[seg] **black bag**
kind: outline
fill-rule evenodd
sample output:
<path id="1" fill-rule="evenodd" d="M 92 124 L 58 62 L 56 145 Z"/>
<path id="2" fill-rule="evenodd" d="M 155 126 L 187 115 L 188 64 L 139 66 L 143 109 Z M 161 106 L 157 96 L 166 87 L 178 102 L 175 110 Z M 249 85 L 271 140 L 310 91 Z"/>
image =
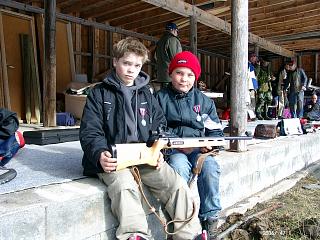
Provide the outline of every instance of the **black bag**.
<path id="1" fill-rule="evenodd" d="M 277 136 L 277 125 L 269 124 L 258 124 L 255 129 L 254 136 L 256 138 L 267 139 L 276 138 Z"/>
<path id="2" fill-rule="evenodd" d="M 17 114 L 14 112 L 12 112 L 4 108 L 0 108 L 0 139 L 6 139 L 11 136 L 14 135 L 17 130 L 19 126 L 19 120 L 18 122 Z"/>

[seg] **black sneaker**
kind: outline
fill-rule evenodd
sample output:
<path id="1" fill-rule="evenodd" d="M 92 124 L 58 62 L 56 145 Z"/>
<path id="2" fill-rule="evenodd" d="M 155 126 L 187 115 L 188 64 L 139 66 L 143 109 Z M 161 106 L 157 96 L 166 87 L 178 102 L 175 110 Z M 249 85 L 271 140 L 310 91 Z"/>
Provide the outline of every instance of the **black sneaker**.
<path id="1" fill-rule="evenodd" d="M 270 118 L 270 117 L 266 115 L 265 117 L 264 115 L 264 120 L 272 120 L 272 118 Z"/>
<path id="2" fill-rule="evenodd" d="M 208 240 L 209 238 L 206 230 L 203 230 L 202 233 L 195 238 L 193 239 L 196 240 Z"/>
<path id="3" fill-rule="evenodd" d="M 258 120 L 264 120 L 264 119 L 261 115 L 257 114 L 256 117 Z"/>
<path id="4" fill-rule="evenodd" d="M 209 236 L 214 236 L 218 233 L 217 228 L 218 224 L 218 220 L 214 219 L 207 219 L 209 220 L 202 221 L 202 229 L 206 231 L 207 232 Z"/>

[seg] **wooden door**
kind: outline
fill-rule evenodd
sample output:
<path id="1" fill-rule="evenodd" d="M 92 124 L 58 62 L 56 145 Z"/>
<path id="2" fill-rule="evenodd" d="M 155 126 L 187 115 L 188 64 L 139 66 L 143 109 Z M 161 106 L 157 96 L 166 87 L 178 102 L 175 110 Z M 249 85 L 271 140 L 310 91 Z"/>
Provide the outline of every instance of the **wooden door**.
<path id="1" fill-rule="evenodd" d="M 23 75 L 21 53 L 20 34 L 29 34 L 32 38 L 33 48 L 36 49 L 34 29 L 34 22 L 33 17 L 28 16 L 3 10 L 0 10 L 0 41 L 1 51 L 2 73 L 3 90 L 5 93 L 5 97 L 6 107 L 10 110 L 16 112 L 19 118 L 25 120 L 25 109 L 24 102 L 25 96 L 23 86 Z M 35 66 L 37 66 L 36 51 L 34 49 L 35 62 Z M 38 71 L 37 73 L 37 79 L 38 77 Z M 8 85 L 6 88 L 6 82 Z"/>

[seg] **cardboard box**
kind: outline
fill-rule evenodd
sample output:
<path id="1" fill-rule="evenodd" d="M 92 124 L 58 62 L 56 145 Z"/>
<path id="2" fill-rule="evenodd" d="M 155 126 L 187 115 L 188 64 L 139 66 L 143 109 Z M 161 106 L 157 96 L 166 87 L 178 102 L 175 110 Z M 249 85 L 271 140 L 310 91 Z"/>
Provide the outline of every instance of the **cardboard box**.
<path id="1" fill-rule="evenodd" d="M 70 92 L 66 91 L 65 94 L 65 112 L 68 112 L 74 115 L 77 119 L 81 119 L 84 106 L 86 102 L 86 97 L 88 96 L 83 94 L 85 89 L 93 87 L 93 86 L 98 83 L 91 83 L 93 84 L 88 83 L 74 82 L 70 82 L 67 89 L 72 90 L 71 92 L 74 93 L 79 93 L 77 94 L 70 94 Z"/>
<path id="2" fill-rule="evenodd" d="M 68 112 L 69 112 L 74 115 L 77 119 L 81 119 L 83 110 L 86 102 L 86 99 L 87 95 L 79 95 L 65 94 L 65 111 Z"/>

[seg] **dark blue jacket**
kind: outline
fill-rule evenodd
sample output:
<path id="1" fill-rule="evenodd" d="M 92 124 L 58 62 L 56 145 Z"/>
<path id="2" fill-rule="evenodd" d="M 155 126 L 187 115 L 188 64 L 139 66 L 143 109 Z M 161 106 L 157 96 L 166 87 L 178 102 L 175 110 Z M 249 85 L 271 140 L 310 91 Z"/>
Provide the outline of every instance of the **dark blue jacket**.
<path id="1" fill-rule="evenodd" d="M 193 137 L 216 136 L 223 136 L 223 133 L 220 127 L 220 121 L 217 114 L 215 105 L 213 101 L 202 93 L 199 89 L 193 88 L 186 94 L 177 92 L 173 89 L 171 84 L 166 88 L 161 89 L 157 94 L 156 97 L 166 117 L 168 128 L 175 134 L 180 137 Z M 202 116 L 200 120 L 198 116 Z"/>

